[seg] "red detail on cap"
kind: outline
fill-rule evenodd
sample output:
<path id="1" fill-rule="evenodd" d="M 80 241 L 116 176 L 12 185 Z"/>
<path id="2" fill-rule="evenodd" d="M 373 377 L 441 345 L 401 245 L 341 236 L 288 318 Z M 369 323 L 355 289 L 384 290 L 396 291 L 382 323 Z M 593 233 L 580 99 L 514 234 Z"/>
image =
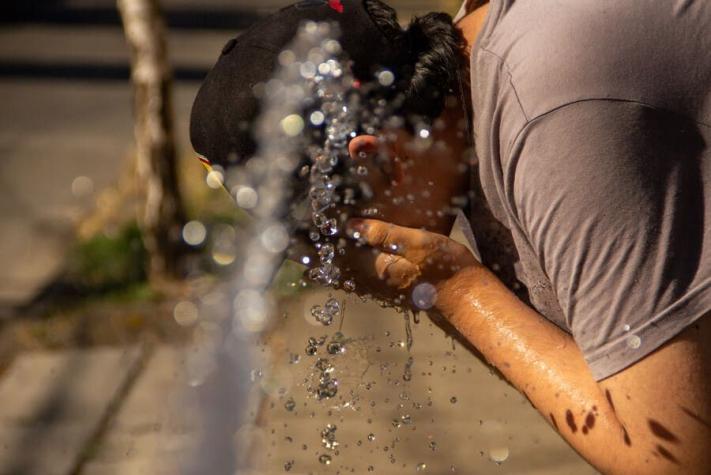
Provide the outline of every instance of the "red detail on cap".
<path id="1" fill-rule="evenodd" d="M 331 8 L 339 13 L 343 13 L 344 9 L 344 7 L 341 2 L 340 0 L 328 0 L 328 4 L 330 8 Z"/>

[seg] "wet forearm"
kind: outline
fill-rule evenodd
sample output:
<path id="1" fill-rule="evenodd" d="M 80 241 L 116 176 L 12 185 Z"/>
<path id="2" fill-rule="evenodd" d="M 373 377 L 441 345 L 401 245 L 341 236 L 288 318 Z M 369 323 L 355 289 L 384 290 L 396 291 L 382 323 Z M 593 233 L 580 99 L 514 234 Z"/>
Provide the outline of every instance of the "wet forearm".
<path id="1" fill-rule="evenodd" d="M 619 420 L 609 399 L 592 376 L 579 349 L 570 336 L 549 322 L 522 302 L 501 283 L 493 274 L 483 267 L 473 267 L 462 271 L 440 286 L 437 306 L 442 314 L 516 387 L 521 391 L 556 430 L 587 460 L 605 473 L 639 473 L 650 468 L 643 460 L 636 460 L 625 429 Z"/>

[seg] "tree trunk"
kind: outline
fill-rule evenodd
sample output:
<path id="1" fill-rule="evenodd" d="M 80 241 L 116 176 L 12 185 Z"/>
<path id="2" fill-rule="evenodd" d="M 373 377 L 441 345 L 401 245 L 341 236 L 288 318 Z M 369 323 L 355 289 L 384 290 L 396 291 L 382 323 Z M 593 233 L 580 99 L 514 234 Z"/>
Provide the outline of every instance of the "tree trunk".
<path id="1" fill-rule="evenodd" d="M 131 77 L 134 95 L 134 109 L 137 173 L 142 201 L 139 213 L 139 220 L 145 245 L 149 254 L 148 272 L 150 281 L 154 283 L 178 276 L 180 256 L 182 248 L 181 231 L 185 219 L 177 179 L 177 163 L 173 127 L 171 96 L 172 81 L 165 40 L 166 30 L 157 0 L 117 0 L 125 35 L 131 54 Z"/>

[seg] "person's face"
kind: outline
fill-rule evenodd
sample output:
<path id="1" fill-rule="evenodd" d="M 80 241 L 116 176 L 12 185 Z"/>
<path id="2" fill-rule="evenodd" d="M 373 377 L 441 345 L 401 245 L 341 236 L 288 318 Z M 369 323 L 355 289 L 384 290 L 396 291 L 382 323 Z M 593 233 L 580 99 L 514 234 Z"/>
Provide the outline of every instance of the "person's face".
<path id="1" fill-rule="evenodd" d="M 341 188 L 342 202 L 326 212 L 329 217 L 336 217 L 342 232 L 346 231 L 347 220 L 351 218 L 367 218 L 376 219 L 407 227 L 422 228 L 442 234 L 449 234 L 454 218 L 454 209 L 464 203 L 469 187 L 469 144 L 464 113 L 459 103 L 449 101 L 449 105 L 434 122 L 427 137 L 417 137 L 403 127 L 381 131 L 378 135 L 358 135 L 349 142 L 350 163 L 345 164 L 347 187 Z M 345 255 L 339 258 L 339 265 L 346 274 L 357 275 L 374 255 L 370 250 L 350 246 Z M 312 262 L 317 262 L 313 245 L 308 236 L 308 232 L 301 230 L 289 250 L 289 257 L 302 263 L 307 255 Z M 359 188 L 353 204 L 345 198 L 345 188 Z M 359 292 L 374 291 L 361 285 Z M 303 217 L 304 221 L 310 224 L 309 217 Z"/>
<path id="2" fill-rule="evenodd" d="M 407 227 L 422 228 L 445 234 L 449 232 L 453 219 L 452 209 L 466 197 L 469 180 L 468 147 L 463 110 L 457 101 L 448 101 L 448 105 L 429 130 L 422 132 L 415 130 L 414 135 L 403 128 L 383 131 L 380 135 L 361 135 L 353 138 L 349 144 L 349 154 L 353 161 L 351 169 L 356 171 L 361 193 L 355 206 L 348 209 L 350 217 L 374 218 Z"/>

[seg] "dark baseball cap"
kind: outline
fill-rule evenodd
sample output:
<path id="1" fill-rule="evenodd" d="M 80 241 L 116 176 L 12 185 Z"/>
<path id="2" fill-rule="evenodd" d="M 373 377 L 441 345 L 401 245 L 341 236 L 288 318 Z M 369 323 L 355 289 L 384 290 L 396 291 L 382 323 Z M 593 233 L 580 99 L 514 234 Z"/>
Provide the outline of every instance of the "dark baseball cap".
<path id="1" fill-rule="evenodd" d="M 340 32 L 339 41 L 343 50 L 352 63 L 352 72 L 355 79 L 365 82 L 373 80 L 377 71 L 386 68 L 394 72 L 400 84 L 412 74 L 415 61 L 409 39 L 397 23 L 395 10 L 377 0 L 306 0 L 284 8 L 257 23 L 239 36 L 228 41 L 215 65 L 208 74 L 199 91 L 193 105 L 190 127 L 190 137 L 194 150 L 210 163 L 226 167 L 238 163 L 254 154 L 256 148 L 252 128 L 260 110 L 260 100 L 255 94 L 255 85 L 268 81 L 274 74 L 280 53 L 294 38 L 300 26 L 306 21 L 335 22 Z"/>

